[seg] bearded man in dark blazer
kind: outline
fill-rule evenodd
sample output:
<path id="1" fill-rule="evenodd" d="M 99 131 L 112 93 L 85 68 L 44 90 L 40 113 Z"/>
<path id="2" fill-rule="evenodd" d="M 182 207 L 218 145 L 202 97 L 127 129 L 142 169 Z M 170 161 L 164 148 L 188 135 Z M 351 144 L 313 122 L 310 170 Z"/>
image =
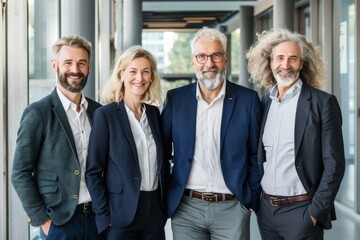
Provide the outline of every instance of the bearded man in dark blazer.
<path id="1" fill-rule="evenodd" d="M 263 115 L 260 131 L 260 137 L 258 153 L 259 169 L 262 176 L 262 192 L 257 217 L 261 235 L 264 240 L 290 239 L 294 240 L 323 239 L 323 229 L 331 229 L 331 220 L 335 219 L 334 201 L 344 174 L 345 162 L 342 132 L 342 121 L 341 112 L 336 97 L 319 89 L 325 79 L 325 65 L 318 47 L 307 41 L 304 36 L 284 29 L 275 29 L 258 35 L 258 41 L 252 46 L 247 55 L 249 62 L 248 69 L 253 80 L 263 87 L 270 88 L 270 92 L 262 99 Z"/>
<path id="2" fill-rule="evenodd" d="M 228 63 L 227 46 L 227 38 L 225 34 L 215 29 L 203 27 L 194 36 L 191 42 L 192 57 L 191 62 L 197 78 L 197 82 L 171 90 L 167 94 L 162 114 L 162 123 L 166 164 L 170 160 L 170 173 L 168 183 L 168 195 L 167 208 L 171 223 L 174 240 L 211 239 L 231 240 L 235 239 L 250 240 L 250 214 L 257 209 L 260 192 L 260 178 L 257 161 L 257 150 L 261 112 L 260 100 L 256 91 L 238 85 L 226 79 L 226 68 Z"/>
<path id="3" fill-rule="evenodd" d="M 78 36 L 61 37 L 53 46 L 54 57 L 51 61 L 52 68 L 57 74 L 57 85 L 51 94 L 38 101 L 33 103 L 26 108 L 21 119 L 17 139 L 11 180 L 16 191 L 28 216 L 29 223 L 34 226 L 40 226 L 41 239 L 99 239 L 96 229 L 95 216 L 91 209 L 91 199 L 84 178 L 88 142 L 91 129 L 91 119 L 95 110 L 100 104 L 84 96 L 81 92 L 86 84 L 91 65 L 90 61 L 91 53 L 91 43 L 82 37 Z"/>

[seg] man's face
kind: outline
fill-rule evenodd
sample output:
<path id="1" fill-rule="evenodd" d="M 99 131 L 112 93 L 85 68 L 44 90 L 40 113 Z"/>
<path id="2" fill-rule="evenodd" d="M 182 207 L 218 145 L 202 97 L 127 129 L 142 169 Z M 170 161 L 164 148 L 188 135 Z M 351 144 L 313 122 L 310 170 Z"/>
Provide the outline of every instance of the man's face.
<path id="1" fill-rule="evenodd" d="M 192 65 L 199 82 L 207 89 L 210 90 L 217 89 L 225 79 L 225 70 L 227 63 L 227 56 L 222 47 L 220 42 L 201 38 L 195 43 L 193 51 L 194 51 L 192 59 Z"/>
<path id="2" fill-rule="evenodd" d="M 84 87 L 85 87 L 90 69 L 90 65 L 88 53 L 85 49 L 66 46 L 63 46 L 60 50 L 57 55 L 57 59 L 52 60 L 52 66 L 53 70 L 57 72 L 57 75 L 59 83 L 64 89 L 70 92 L 75 93 L 81 92 Z"/>
<path id="3" fill-rule="evenodd" d="M 300 48 L 298 44 L 294 42 L 282 42 L 273 48 L 272 51 L 271 68 L 278 85 L 287 87 L 291 85 L 299 79 L 300 72 L 303 63 L 301 59 L 301 52 Z"/>

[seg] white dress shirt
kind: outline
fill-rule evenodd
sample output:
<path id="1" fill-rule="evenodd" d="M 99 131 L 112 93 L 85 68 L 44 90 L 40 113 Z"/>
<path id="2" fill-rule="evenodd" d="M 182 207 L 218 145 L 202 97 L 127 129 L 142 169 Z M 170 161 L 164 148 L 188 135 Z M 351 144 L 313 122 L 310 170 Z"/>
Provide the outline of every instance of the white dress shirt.
<path id="1" fill-rule="evenodd" d="M 196 134 L 194 154 L 192 165 L 186 188 L 202 192 L 231 193 L 225 184 L 220 163 L 220 133 L 223 107 L 226 85 L 226 81 L 224 81 L 222 88 L 214 100 L 209 104 L 203 99 L 198 85 L 197 84 L 196 97 L 198 102 L 197 106 L 196 127 Z"/>
<path id="2" fill-rule="evenodd" d="M 152 132 L 147 118 L 145 105 L 143 105 L 143 112 L 139 122 L 134 114 L 125 104 L 125 106 L 128 116 L 131 128 L 134 138 L 136 146 L 139 163 L 140 168 L 141 172 L 141 184 L 140 191 L 151 191 L 156 190 L 158 186 L 157 164 L 156 157 L 157 159 L 156 148 L 156 144 L 154 140 Z"/>
<path id="3" fill-rule="evenodd" d="M 89 202 L 91 201 L 91 199 L 85 180 L 86 161 L 88 149 L 89 138 L 91 130 L 91 126 L 86 112 L 88 105 L 86 99 L 82 94 L 80 106 L 80 110 L 81 111 L 77 112 L 77 105 L 68 99 L 57 87 L 57 92 L 61 102 L 65 110 L 69 123 L 71 127 L 76 147 L 77 153 L 78 158 L 81 169 L 79 169 L 81 175 L 80 188 L 78 198 L 78 204 Z"/>
<path id="4" fill-rule="evenodd" d="M 266 160 L 264 163 L 264 175 L 261 182 L 261 186 L 266 193 L 271 195 L 286 196 L 293 196 L 307 193 L 306 192 L 297 173 L 295 163 L 295 122 L 297 105 L 303 81 L 299 80 L 286 92 L 280 103 L 278 100 L 278 89 L 276 85 L 271 89 L 270 96 L 272 100 L 271 104 L 265 124 L 263 138 L 262 138 L 266 154 Z"/>

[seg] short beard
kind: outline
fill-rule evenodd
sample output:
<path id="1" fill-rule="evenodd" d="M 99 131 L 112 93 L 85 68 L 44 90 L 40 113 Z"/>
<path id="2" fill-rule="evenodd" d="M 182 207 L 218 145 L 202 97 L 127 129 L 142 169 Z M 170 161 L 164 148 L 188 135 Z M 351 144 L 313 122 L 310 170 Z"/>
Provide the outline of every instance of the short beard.
<path id="1" fill-rule="evenodd" d="M 57 73 L 59 82 L 62 87 L 67 90 L 74 93 L 78 93 L 82 91 L 86 85 L 87 81 L 88 75 L 85 76 L 84 74 L 80 72 L 78 73 L 72 73 L 72 72 L 64 74 L 60 74 L 59 68 L 58 70 L 57 68 Z M 67 80 L 68 76 L 69 78 L 71 76 L 75 76 L 82 77 L 82 79 L 77 85 L 76 83 L 70 84 Z"/>
<path id="2" fill-rule="evenodd" d="M 202 83 L 205 87 L 205 88 L 209 90 L 213 90 L 217 88 L 225 79 L 225 70 L 224 72 L 220 72 L 217 68 L 205 68 L 204 70 L 200 72 L 196 72 L 196 74 L 198 81 Z M 205 71 L 212 71 L 217 72 L 217 74 L 215 78 L 208 78 L 202 73 Z"/>
<path id="3" fill-rule="evenodd" d="M 294 69 L 292 76 L 288 77 L 282 77 L 279 73 L 275 73 L 273 70 L 274 74 L 274 77 L 279 85 L 286 87 L 288 87 L 292 85 L 299 77 L 300 73 L 300 71 L 295 71 Z"/>

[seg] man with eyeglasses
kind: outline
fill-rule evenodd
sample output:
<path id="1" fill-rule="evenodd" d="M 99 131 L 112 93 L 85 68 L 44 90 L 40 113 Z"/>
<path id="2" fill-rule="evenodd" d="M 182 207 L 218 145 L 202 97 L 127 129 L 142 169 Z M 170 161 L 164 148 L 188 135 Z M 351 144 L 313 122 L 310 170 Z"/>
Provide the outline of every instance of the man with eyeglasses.
<path id="1" fill-rule="evenodd" d="M 165 151 L 165 159 L 169 161 L 168 198 L 168 214 L 171 219 L 174 240 L 201 239 L 239 239 L 246 240 L 250 239 L 250 217 L 251 211 L 256 210 L 260 193 L 260 178 L 257 161 L 257 149 L 261 112 L 260 102 L 256 92 L 226 80 L 226 68 L 228 61 L 227 50 L 227 39 L 225 35 L 217 30 L 204 27 L 196 33 L 191 43 L 192 63 L 198 82 L 168 91 L 162 114 L 162 122 Z"/>

